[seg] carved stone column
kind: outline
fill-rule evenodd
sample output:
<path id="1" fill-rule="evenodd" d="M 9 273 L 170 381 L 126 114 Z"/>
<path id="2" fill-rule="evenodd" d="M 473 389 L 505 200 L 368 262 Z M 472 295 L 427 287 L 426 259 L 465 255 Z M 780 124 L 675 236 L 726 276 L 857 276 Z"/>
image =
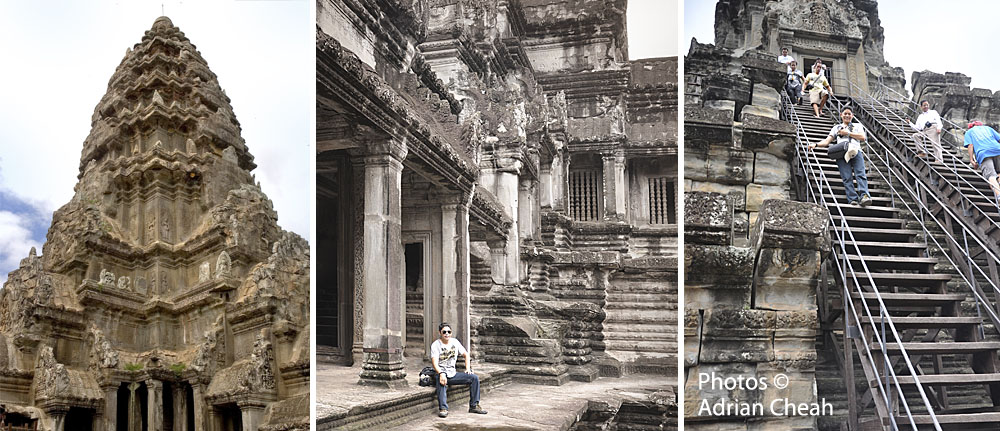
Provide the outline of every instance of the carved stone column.
<path id="1" fill-rule="evenodd" d="M 188 407 L 186 393 L 184 386 L 179 383 L 172 385 L 173 398 L 173 431 L 188 431 L 187 426 Z"/>
<path id="2" fill-rule="evenodd" d="M 354 206 L 352 210 L 354 217 L 351 221 L 354 231 L 353 235 L 354 257 L 354 275 L 352 279 L 354 283 L 354 302 L 353 333 L 351 351 L 354 364 L 363 361 L 364 317 L 365 294 L 364 287 L 365 260 L 364 247 L 364 228 L 365 176 L 364 162 L 362 158 L 353 158 L 352 163 L 352 181 L 353 193 L 351 201 Z"/>
<path id="3" fill-rule="evenodd" d="M 147 431 L 163 431 L 163 398 L 162 394 L 163 388 L 163 382 L 156 380 L 150 379 L 146 381 L 147 391 Z"/>
<path id="4" fill-rule="evenodd" d="M 66 416 L 69 411 L 69 407 L 60 407 L 52 409 L 46 409 L 46 413 L 52 420 L 53 427 L 52 430 L 55 431 L 66 431 L 65 422 Z"/>
<path id="5" fill-rule="evenodd" d="M 602 153 L 604 185 L 604 206 L 605 212 L 604 216 L 605 220 L 625 221 L 626 217 L 626 212 L 625 167 L 625 159 L 624 152 L 616 149 L 613 153 Z"/>
<path id="6" fill-rule="evenodd" d="M 365 158 L 364 251 L 365 262 L 364 281 L 364 333 L 363 350 L 364 356 L 359 383 L 397 388 L 406 386 L 402 357 L 405 340 L 405 312 L 404 253 L 401 237 L 401 175 L 407 150 L 405 143 L 388 138 L 381 141 L 368 143 L 369 155 Z"/>
<path id="7" fill-rule="evenodd" d="M 518 230 L 519 237 L 525 239 L 529 240 L 533 238 L 534 228 L 533 224 L 534 218 L 533 182 L 530 177 L 525 176 L 519 178 L 518 197 L 518 212 L 517 216 Z"/>
<path id="8" fill-rule="evenodd" d="M 490 249 L 491 257 L 491 275 L 494 285 L 504 285 L 506 277 L 506 245 L 504 240 L 488 240 L 487 243 Z"/>
<path id="9" fill-rule="evenodd" d="M 242 425 L 242 431 L 257 431 L 259 427 L 264 414 L 265 404 L 254 402 L 240 402 L 238 405 L 241 411 Z"/>
<path id="10" fill-rule="evenodd" d="M 570 158 L 568 152 L 563 149 L 557 151 L 553 158 L 551 171 L 552 177 L 552 206 L 553 210 L 564 214 L 568 212 L 567 207 L 568 171 L 570 163 Z"/>
<path id="11" fill-rule="evenodd" d="M 553 185 L 552 180 L 553 178 L 552 171 L 555 160 L 550 163 L 541 163 L 539 167 L 539 178 L 538 191 L 539 207 L 548 209 L 553 207 Z"/>
<path id="12" fill-rule="evenodd" d="M 210 430 L 210 423 L 206 419 L 207 408 L 204 398 L 204 389 L 202 384 L 196 381 L 190 382 L 192 387 L 193 399 L 193 407 L 192 405 L 194 416 L 194 429 L 189 431 L 195 431 L 203 429 Z"/>
<path id="13" fill-rule="evenodd" d="M 469 344 L 470 326 L 469 316 L 471 275 L 469 252 L 469 219 L 468 200 L 463 195 L 442 205 L 442 314 L 443 320 L 450 323 L 457 339 L 468 348 Z"/>
<path id="14" fill-rule="evenodd" d="M 104 393 L 105 403 L 104 408 L 102 422 L 97 429 L 103 431 L 116 431 L 118 399 L 118 394 L 119 384 L 107 384 L 100 387 Z"/>
<path id="15" fill-rule="evenodd" d="M 129 395 L 128 410 L 128 431 L 142 431 L 142 424 L 141 403 L 137 396 L 136 392 L 141 386 L 138 382 L 133 382 L 128 385 Z"/>
<path id="16" fill-rule="evenodd" d="M 496 173 L 496 196 L 513 221 L 508 233 L 508 240 L 505 246 L 505 276 L 503 284 L 509 286 L 519 284 L 519 220 L 519 177 L 522 162 L 515 158 L 505 158 L 498 161 L 501 167 Z"/>

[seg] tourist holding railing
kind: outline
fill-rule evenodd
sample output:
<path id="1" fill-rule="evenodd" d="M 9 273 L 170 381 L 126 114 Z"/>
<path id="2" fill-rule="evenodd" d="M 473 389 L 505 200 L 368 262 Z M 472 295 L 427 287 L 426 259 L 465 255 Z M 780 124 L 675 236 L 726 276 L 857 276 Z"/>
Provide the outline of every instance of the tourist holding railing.
<path id="1" fill-rule="evenodd" d="M 852 123 L 854 113 L 850 107 L 844 107 L 840 115 L 842 122 L 832 127 L 827 138 L 817 143 L 809 144 L 806 149 L 811 150 L 817 147 L 828 147 L 828 155 L 836 161 L 848 201 L 850 205 L 865 207 L 869 205 L 871 201 L 869 194 L 864 157 L 861 151 L 861 143 L 866 141 L 866 133 L 862 124 Z M 853 186 L 856 179 L 857 189 Z M 834 145 L 829 145 L 835 141 Z"/>
<path id="2" fill-rule="evenodd" d="M 967 149 L 973 169 L 981 166 L 982 175 L 986 178 L 996 197 L 1000 197 L 1000 184 L 998 184 L 997 173 L 1000 168 L 1000 133 L 979 121 L 974 121 L 968 124 L 969 128 L 964 135 L 964 145 Z"/>
<path id="3" fill-rule="evenodd" d="M 791 100 L 795 104 L 799 104 L 801 100 L 804 78 L 801 70 L 797 70 L 797 62 L 793 60 L 788 63 L 788 69 L 786 87 L 786 92 Z"/>
<path id="4" fill-rule="evenodd" d="M 927 152 L 927 140 L 931 142 L 936 160 L 943 162 L 943 148 L 941 144 L 941 134 L 943 127 L 941 118 L 937 111 L 930 109 L 930 105 L 927 100 L 923 100 L 920 104 L 921 112 L 914 123 L 909 124 L 916 132 L 912 136 L 915 142 L 921 145 L 921 150 L 917 156 L 920 157 L 925 157 Z"/>
<path id="5" fill-rule="evenodd" d="M 804 83 L 804 90 L 809 93 L 810 102 L 813 108 L 815 117 L 820 118 L 822 110 L 825 106 L 828 99 L 833 93 L 832 89 L 827 79 L 821 72 L 820 65 L 814 65 L 811 73 L 806 76 Z"/>

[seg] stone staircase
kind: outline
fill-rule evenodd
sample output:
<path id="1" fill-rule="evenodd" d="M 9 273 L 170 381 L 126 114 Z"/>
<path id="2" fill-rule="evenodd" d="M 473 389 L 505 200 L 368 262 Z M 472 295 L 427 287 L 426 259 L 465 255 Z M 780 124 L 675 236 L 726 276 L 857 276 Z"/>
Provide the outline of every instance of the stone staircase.
<path id="1" fill-rule="evenodd" d="M 648 273 L 623 272 L 614 274 L 607 286 L 605 304 L 606 315 L 603 325 L 603 336 L 604 356 L 598 360 L 602 375 L 619 376 L 635 373 L 646 373 L 674 375 L 677 369 L 677 284 L 650 280 Z"/>
<path id="2" fill-rule="evenodd" d="M 854 366 L 864 371 L 860 406 L 878 413 L 875 421 L 862 420 L 863 427 L 890 427 L 890 416 L 902 427 L 909 428 L 911 419 L 918 429 L 933 429 L 933 420 L 919 397 L 896 340 L 888 333 L 885 350 L 903 388 L 903 394 L 912 413 L 908 415 L 897 405 L 890 409 L 878 402 L 872 407 L 867 405 L 872 395 L 881 401 L 877 381 L 883 370 L 883 347 L 872 340 L 883 323 L 879 314 L 876 295 L 869 280 L 873 281 L 901 337 L 901 341 L 915 367 L 942 429 L 998 429 L 1000 425 L 1000 399 L 993 401 L 982 395 L 987 388 L 1000 397 L 1000 375 L 997 371 L 997 353 L 1000 343 L 983 340 L 979 331 L 981 318 L 963 312 L 961 305 L 967 299 L 965 293 L 953 293 L 949 288 L 953 283 L 951 274 L 935 272 L 941 260 L 928 254 L 922 230 L 912 229 L 908 215 L 888 192 L 890 186 L 872 172 L 880 168 L 868 157 L 872 205 L 866 208 L 846 204 L 835 162 L 827 157 L 824 149 L 817 148 L 818 157 L 810 157 L 807 162 L 807 175 L 812 183 L 821 171 L 829 180 L 833 196 L 824 187 L 823 201 L 834 216 L 833 230 L 853 233 L 853 238 L 844 244 L 848 251 L 845 256 L 834 236 L 834 252 L 852 267 L 860 280 L 860 288 L 849 286 L 852 292 L 850 301 L 863 317 L 859 326 L 868 341 L 867 351 L 860 337 L 850 340 L 857 354 Z M 804 142 L 815 142 L 824 138 L 834 123 L 832 117 L 814 118 L 808 106 L 796 106 L 798 125 L 805 134 Z M 843 310 L 843 301 L 838 301 L 833 308 Z M 873 317 L 864 314 L 865 302 Z M 867 265 L 867 273 L 861 266 L 862 261 Z"/>

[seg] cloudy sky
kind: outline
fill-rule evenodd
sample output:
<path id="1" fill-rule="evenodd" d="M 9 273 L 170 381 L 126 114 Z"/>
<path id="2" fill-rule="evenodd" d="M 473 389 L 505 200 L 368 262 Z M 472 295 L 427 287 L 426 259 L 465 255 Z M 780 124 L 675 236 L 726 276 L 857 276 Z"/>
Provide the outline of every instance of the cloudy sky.
<path id="1" fill-rule="evenodd" d="M 5 85 L 0 101 L 0 284 L 34 245 L 40 251 L 53 212 L 72 198 L 83 142 L 88 134 L 94 108 L 107 89 L 108 81 L 129 48 L 139 41 L 163 10 L 201 52 L 229 97 L 248 146 L 258 166 L 254 172 L 264 191 L 273 200 L 282 227 L 309 238 L 311 202 L 310 151 L 314 86 L 314 25 L 311 21 L 311 0 L 213 2 L 205 1 L 126 1 L 112 2 L 1 2 L 0 7 L 0 81 Z"/>
<path id="2" fill-rule="evenodd" d="M 1000 89 L 1000 75 L 995 70 L 995 56 L 992 44 L 996 38 L 996 17 L 1000 11 L 1000 3 L 993 0 L 964 0 L 960 2 L 943 2 L 936 0 L 880 0 L 878 4 L 879 15 L 885 36 L 884 55 L 891 66 L 904 68 L 908 85 L 913 71 L 929 70 L 938 73 L 959 72 L 971 77 L 973 87 L 987 88 L 995 92 Z M 693 36 L 701 43 L 714 43 L 714 21 L 715 1 L 704 0 L 692 1 L 685 1 L 683 53 L 688 51 Z"/>
<path id="3" fill-rule="evenodd" d="M 630 59 L 637 59 L 674 56 L 678 55 L 678 39 L 680 27 L 678 17 L 678 0 L 629 0 L 626 13 L 627 30 L 629 39 L 629 53 Z"/>

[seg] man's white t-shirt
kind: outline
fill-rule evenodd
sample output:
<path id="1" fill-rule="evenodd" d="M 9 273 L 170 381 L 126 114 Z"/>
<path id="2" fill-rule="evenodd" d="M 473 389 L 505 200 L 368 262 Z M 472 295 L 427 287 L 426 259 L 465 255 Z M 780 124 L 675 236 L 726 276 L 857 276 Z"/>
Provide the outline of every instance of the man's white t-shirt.
<path id="1" fill-rule="evenodd" d="M 446 346 L 439 338 L 433 342 L 431 348 L 431 358 L 438 358 L 438 364 L 441 371 L 445 372 L 448 378 L 454 377 L 456 373 L 455 365 L 458 356 L 469 352 L 465 349 L 457 339 L 452 338 Z"/>

